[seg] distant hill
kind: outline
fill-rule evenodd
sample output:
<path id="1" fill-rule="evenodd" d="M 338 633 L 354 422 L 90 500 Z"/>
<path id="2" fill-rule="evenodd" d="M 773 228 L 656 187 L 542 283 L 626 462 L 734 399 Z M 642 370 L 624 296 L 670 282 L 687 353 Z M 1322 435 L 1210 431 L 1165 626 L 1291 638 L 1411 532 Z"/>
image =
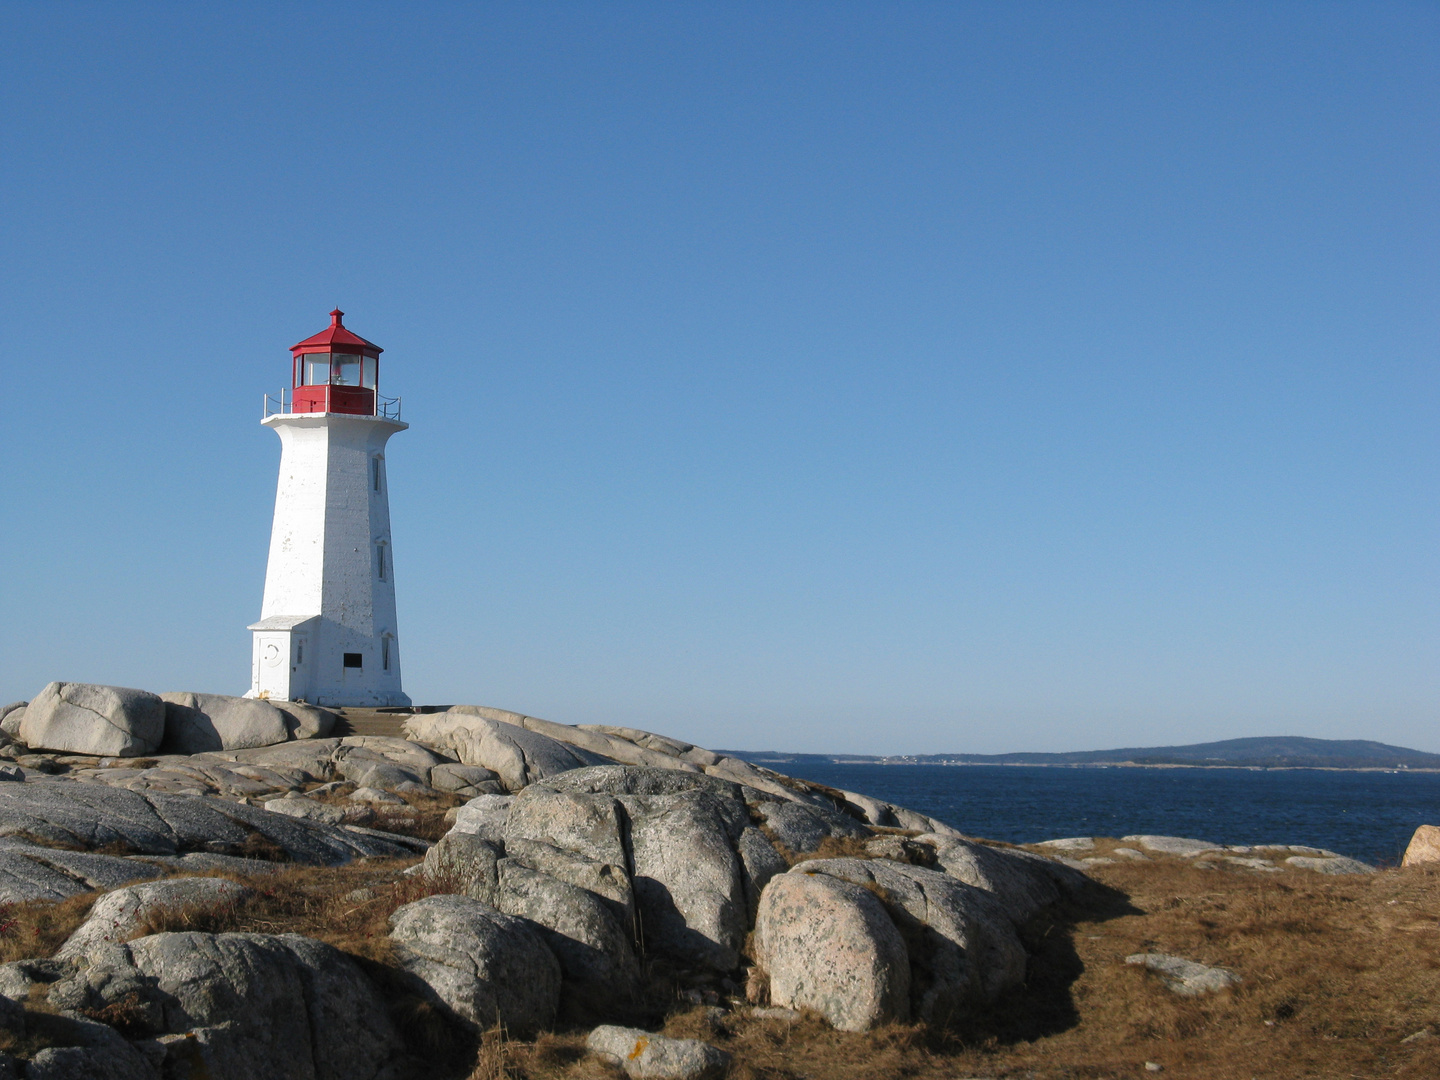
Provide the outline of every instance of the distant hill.
<path id="1" fill-rule="evenodd" d="M 1284 736 L 1243 738 L 1191 745 L 1058 753 L 946 754 L 891 756 L 797 754 L 771 751 L 722 751 L 753 763 L 768 765 L 816 763 L 1043 765 L 1070 766 L 1123 764 L 1251 767 L 1334 768 L 1440 769 L 1440 755 L 1364 740 L 1331 740 Z"/>

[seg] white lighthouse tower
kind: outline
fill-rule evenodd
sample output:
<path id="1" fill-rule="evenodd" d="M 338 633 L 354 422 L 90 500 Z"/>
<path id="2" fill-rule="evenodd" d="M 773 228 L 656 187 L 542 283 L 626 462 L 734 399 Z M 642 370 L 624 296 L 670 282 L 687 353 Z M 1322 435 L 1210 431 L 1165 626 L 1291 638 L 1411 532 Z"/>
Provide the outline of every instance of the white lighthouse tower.
<path id="1" fill-rule="evenodd" d="M 292 347 L 292 388 L 275 407 L 267 395 L 263 422 L 280 436 L 282 452 L 261 619 L 253 625 L 252 684 L 248 695 L 337 706 L 409 706 L 401 685 L 385 453 L 388 438 L 409 426 L 399 421 L 399 401 L 378 395 L 378 367 L 381 348 L 345 329 L 337 308 L 327 329 Z"/>

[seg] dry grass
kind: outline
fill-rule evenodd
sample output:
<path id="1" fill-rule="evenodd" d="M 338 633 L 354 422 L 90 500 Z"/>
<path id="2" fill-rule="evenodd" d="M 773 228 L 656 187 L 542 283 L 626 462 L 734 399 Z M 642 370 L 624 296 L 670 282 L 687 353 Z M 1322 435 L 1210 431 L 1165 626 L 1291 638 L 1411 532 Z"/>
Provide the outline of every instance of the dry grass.
<path id="1" fill-rule="evenodd" d="M 794 1022 L 755 1019 L 738 1008 L 717 1021 L 711 1011 L 685 1003 L 686 978 L 655 963 L 656 985 L 669 988 L 653 1020 L 671 1035 L 703 1038 L 735 1054 L 730 1080 L 874 1080 L 979 1077 L 1091 1078 L 1140 1076 L 1148 1060 L 1183 1080 L 1248 1080 L 1252 1077 L 1429 1078 L 1440 1072 L 1440 869 L 1389 870 L 1373 876 L 1330 878 L 1299 870 L 1264 876 L 1235 868 L 1199 869 L 1186 860 L 1158 857 L 1151 861 L 1098 867 L 1092 873 L 1104 886 L 1085 905 L 1035 921 L 1024 930 L 1032 956 L 1026 985 L 946 1032 L 899 1024 L 861 1035 L 835 1032 L 813 1015 Z M 400 905 L 447 888 L 447 883 L 397 875 L 406 860 L 327 869 L 289 868 L 245 880 L 257 893 L 236 905 L 159 913 L 145 930 L 184 929 L 303 933 L 329 942 L 356 957 L 380 984 L 426 1080 L 612 1080 L 622 1074 L 584 1054 L 584 1029 L 562 1030 L 525 1043 L 491 1031 L 475 1046 L 406 989 L 389 963 L 388 916 Z M 90 896 L 57 904 L 14 906 L 0 917 L 0 948 L 6 959 L 49 954 L 86 913 Z M 1178 999 L 1151 974 L 1123 963 L 1126 954 L 1158 950 L 1233 969 L 1246 979 L 1238 990 L 1200 999 Z"/>
<path id="2" fill-rule="evenodd" d="M 946 1033 L 918 1025 L 892 1025 L 861 1035 L 835 1032 L 813 1015 L 792 1023 L 729 1013 L 718 1028 L 704 1008 L 677 1008 L 665 1023 L 666 1034 L 702 1038 L 735 1054 L 730 1080 L 876 1080 L 975 1077 L 1092 1078 L 1144 1076 L 1147 1061 L 1184 1080 L 1249 1080 L 1253 1077 L 1432 1078 L 1440 1070 L 1440 870 L 1391 870 L 1374 876 L 1330 878 L 1299 870 L 1264 876 L 1236 869 L 1197 869 L 1185 860 L 1158 857 L 1151 862 L 1098 867 L 1093 875 L 1108 887 L 1083 907 L 1033 922 L 1024 932 L 1032 957 L 1026 985 Z M 542 1054 L 540 1044 L 509 1043 L 501 1071 L 482 1075 L 520 1080 L 575 1080 L 616 1076 L 584 1054 L 581 1034 L 553 1036 Z M 1123 963 L 1126 954 L 1159 950 L 1231 968 L 1246 979 L 1238 990 L 1200 999 L 1179 999 L 1151 974 Z M 1422 1030 L 1435 1033 L 1403 1043 Z"/>
<path id="3" fill-rule="evenodd" d="M 85 919 L 98 894 L 84 893 L 55 903 L 0 904 L 0 964 L 28 958 L 51 956 Z"/>
<path id="4" fill-rule="evenodd" d="M 367 827 L 422 839 L 432 843 L 437 841 L 449 830 L 450 824 L 444 817 L 450 810 L 467 802 L 464 797 L 447 793 L 435 792 L 430 793 L 404 793 L 399 795 L 404 801 L 404 805 L 384 804 L 372 806 L 376 818 Z M 359 806 L 348 797 L 355 789 L 355 785 L 347 784 L 340 788 L 323 791 L 311 790 L 304 793 L 316 801 L 344 807 Z"/>

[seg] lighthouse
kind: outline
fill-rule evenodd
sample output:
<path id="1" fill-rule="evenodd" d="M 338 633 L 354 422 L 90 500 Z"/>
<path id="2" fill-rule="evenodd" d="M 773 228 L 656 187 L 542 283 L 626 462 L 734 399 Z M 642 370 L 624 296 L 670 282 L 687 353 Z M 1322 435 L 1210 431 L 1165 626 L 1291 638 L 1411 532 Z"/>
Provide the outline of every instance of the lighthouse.
<path id="1" fill-rule="evenodd" d="M 262 423 L 276 432 L 281 442 L 280 469 L 260 622 L 252 623 L 252 684 L 247 696 L 338 706 L 409 706 L 410 698 L 402 691 L 385 455 L 388 438 L 409 426 L 400 420 L 399 400 L 380 397 L 378 387 L 380 347 L 348 330 L 337 308 L 327 329 L 292 346 L 291 387 L 276 400 L 266 396 Z"/>

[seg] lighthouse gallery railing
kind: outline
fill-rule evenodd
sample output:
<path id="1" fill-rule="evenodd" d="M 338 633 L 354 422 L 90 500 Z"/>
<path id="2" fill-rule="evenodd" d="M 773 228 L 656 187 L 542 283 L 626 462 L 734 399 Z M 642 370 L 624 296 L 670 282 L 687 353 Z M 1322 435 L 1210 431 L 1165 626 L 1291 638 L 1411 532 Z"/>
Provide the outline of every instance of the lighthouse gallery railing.
<path id="1" fill-rule="evenodd" d="M 264 394 L 262 409 L 262 420 L 272 415 L 295 415 L 292 389 L 282 388 L 277 396 Z M 373 416 L 397 421 L 401 419 L 401 397 L 388 398 L 380 396 L 377 392 L 374 396 Z M 323 410 L 305 409 L 301 414 L 329 413 L 329 386 L 307 387 L 306 390 L 323 390 L 326 406 Z M 352 413 L 346 412 L 351 415 L 366 415 Z"/>

